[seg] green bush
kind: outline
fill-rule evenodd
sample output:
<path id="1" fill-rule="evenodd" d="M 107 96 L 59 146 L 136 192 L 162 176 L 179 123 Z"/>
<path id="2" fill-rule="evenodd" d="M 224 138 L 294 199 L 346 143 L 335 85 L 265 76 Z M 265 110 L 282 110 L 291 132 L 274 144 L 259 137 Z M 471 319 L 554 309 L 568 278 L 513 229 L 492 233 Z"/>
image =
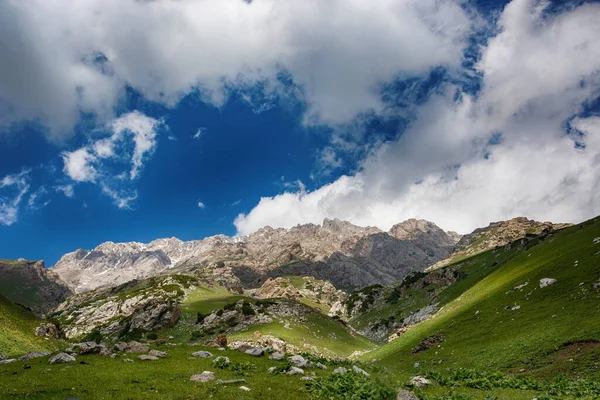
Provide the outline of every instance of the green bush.
<path id="1" fill-rule="evenodd" d="M 317 378 L 306 383 L 306 389 L 312 398 L 317 399 L 329 399 L 333 400 L 337 399 L 352 400 L 391 400 L 396 398 L 396 391 L 379 381 L 361 374 L 347 373 L 342 375 L 338 374 L 321 377 Z"/>
<path id="2" fill-rule="evenodd" d="M 101 334 L 99 330 L 94 330 L 82 338 L 82 342 L 86 342 L 91 341 L 98 343 L 97 344 L 101 343 L 103 339 L 103 335 Z"/>
<path id="3" fill-rule="evenodd" d="M 150 340 L 157 340 L 158 338 L 158 334 L 154 332 L 151 332 L 146 334 L 146 338 Z"/>

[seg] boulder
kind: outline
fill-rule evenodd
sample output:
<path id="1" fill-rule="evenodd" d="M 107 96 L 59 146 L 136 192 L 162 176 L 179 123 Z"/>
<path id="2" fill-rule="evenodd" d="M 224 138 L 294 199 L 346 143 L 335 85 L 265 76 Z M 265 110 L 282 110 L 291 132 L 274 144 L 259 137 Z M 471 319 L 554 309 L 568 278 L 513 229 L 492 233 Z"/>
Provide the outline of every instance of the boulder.
<path id="1" fill-rule="evenodd" d="M 205 358 L 212 358 L 213 356 L 213 354 L 207 351 L 199 351 L 197 352 L 192 353 L 193 358 L 194 357 Z"/>
<path id="2" fill-rule="evenodd" d="M 127 344 L 125 351 L 129 353 L 147 353 L 150 349 L 148 345 L 140 343 L 136 341 L 132 341 L 128 343 Z"/>
<path id="3" fill-rule="evenodd" d="M 304 374 L 304 370 L 300 368 L 296 367 L 293 367 L 285 374 L 290 375 L 295 375 L 299 374 L 302 375 Z"/>
<path id="4" fill-rule="evenodd" d="M 557 282 L 557 280 L 552 278 L 544 278 L 540 279 L 539 287 L 542 288 L 549 286 Z"/>
<path id="5" fill-rule="evenodd" d="M 60 353 L 50 358 L 48 361 L 49 364 L 57 364 L 75 362 L 76 358 L 73 356 L 66 353 Z"/>
<path id="6" fill-rule="evenodd" d="M 168 353 L 161 351 L 156 350 L 152 350 L 147 354 L 150 356 L 158 357 L 159 358 L 163 358 L 168 357 Z"/>
<path id="7" fill-rule="evenodd" d="M 368 377 L 371 375 L 362 369 L 356 366 L 353 366 L 353 370 L 355 373 L 364 375 Z"/>
<path id="8" fill-rule="evenodd" d="M 257 357 L 262 356 L 264 352 L 264 349 L 255 347 L 247 350 L 244 353 L 246 354 Z"/>
<path id="9" fill-rule="evenodd" d="M 312 366 L 312 362 L 299 355 L 294 355 L 288 359 L 290 363 L 294 364 L 298 367 L 302 367 L 302 368 L 306 367 L 310 368 Z"/>
<path id="10" fill-rule="evenodd" d="M 17 362 L 17 359 L 2 359 L 4 360 L 0 360 L 0 365 L 3 365 L 12 363 Z"/>
<path id="11" fill-rule="evenodd" d="M 346 368 L 342 367 L 338 367 L 332 371 L 332 374 L 339 374 L 343 375 L 347 373 L 349 371 Z"/>
<path id="12" fill-rule="evenodd" d="M 417 387 L 421 387 L 426 386 L 431 384 L 431 381 L 421 376 L 414 376 L 416 377 L 412 377 L 410 382 Z"/>
<path id="13" fill-rule="evenodd" d="M 213 360 L 213 364 L 221 364 L 221 363 L 226 365 L 230 364 L 230 360 L 228 357 L 220 356 Z"/>
<path id="14" fill-rule="evenodd" d="M 145 361 L 156 361 L 160 359 L 156 356 L 148 355 L 140 355 L 139 358 L 140 360 Z"/>
<path id="15" fill-rule="evenodd" d="M 276 352 L 269 355 L 269 359 L 279 361 L 284 359 L 285 357 L 285 355 L 281 353 L 277 352 Z"/>
<path id="16" fill-rule="evenodd" d="M 9 359 L 8 358 L 8 356 L 3 354 L 0 354 L 0 361 L 3 360 Z"/>
<path id="17" fill-rule="evenodd" d="M 72 346 L 73 351 L 81 355 L 90 354 L 99 354 L 105 347 L 105 346 L 92 341 L 87 341 L 89 342 L 77 343 Z"/>
<path id="18" fill-rule="evenodd" d="M 315 365 L 317 368 L 325 370 L 329 368 L 325 365 L 319 362 L 318 361 Z"/>
<path id="19" fill-rule="evenodd" d="M 18 361 L 25 361 L 37 358 L 45 357 L 53 353 L 49 352 L 30 352 L 32 353 L 28 353 L 18 358 Z"/>
<path id="20" fill-rule="evenodd" d="M 215 376 L 213 372 L 207 371 L 205 371 L 200 374 L 194 375 L 190 377 L 190 381 L 197 382 L 205 383 L 211 381 L 215 379 Z"/>
<path id="21" fill-rule="evenodd" d="M 251 389 L 245 386 L 240 386 L 239 389 L 245 391 L 251 391 Z"/>
<path id="22" fill-rule="evenodd" d="M 399 390 L 397 395 L 396 400 L 419 400 L 417 396 L 412 392 L 407 390 L 401 390 L 403 389 Z"/>
<path id="23" fill-rule="evenodd" d="M 122 360 L 124 361 L 123 362 L 133 363 L 134 361 L 134 360 L 127 358 Z"/>
<path id="24" fill-rule="evenodd" d="M 127 349 L 128 344 L 124 342 L 117 342 L 113 347 L 113 351 L 122 352 L 126 351 Z"/>
<path id="25" fill-rule="evenodd" d="M 39 337 L 46 338 L 51 338 L 58 339 L 60 338 L 60 334 L 58 329 L 55 324 L 49 323 L 43 323 L 35 329 L 35 335 Z"/>

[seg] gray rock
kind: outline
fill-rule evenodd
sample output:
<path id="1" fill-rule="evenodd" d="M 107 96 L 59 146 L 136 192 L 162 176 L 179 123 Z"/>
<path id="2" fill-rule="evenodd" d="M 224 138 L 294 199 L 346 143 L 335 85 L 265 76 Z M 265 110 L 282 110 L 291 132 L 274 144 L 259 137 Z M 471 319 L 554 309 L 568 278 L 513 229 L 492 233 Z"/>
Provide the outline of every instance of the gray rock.
<path id="1" fill-rule="evenodd" d="M 133 363 L 134 361 L 134 360 L 127 358 L 122 360 L 124 361 L 123 362 Z"/>
<path id="2" fill-rule="evenodd" d="M 288 359 L 291 363 L 299 367 L 305 368 L 306 367 L 310 368 L 312 366 L 312 362 L 299 355 L 294 355 Z"/>
<path id="3" fill-rule="evenodd" d="M 79 343 L 72 345 L 73 351 L 81 355 L 90 354 L 97 354 L 101 353 L 105 346 L 92 341 L 87 342 Z"/>
<path id="4" fill-rule="evenodd" d="M 213 356 L 213 354 L 207 351 L 197 351 L 199 352 L 192 353 L 193 358 L 194 357 L 205 358 L 212 358 Z"/>
<path id="5" fill-rule="evenodd" d="M 318 361 L 315 365 L 316 367 L 320 369 L 327 370 L 328 368 L 327 366 L 319 362 Z"/>
<path id="6" fill-rule="evenodd" d="M 521 307 L 520 305 L 516 305 L 511 308 L 512 311 L 516 311 L 520 309 Z"/>
<path id="7" fill-rule="evenodd" d="M 128 343 L 125 351 L 129 353 L 147 353 L 150 349 L 148 345 L 140 343 L 136 341 L 132 341 Z"/>
<path id="8" fill-rule="evenodd" d="M 120 343 L 116 343 L 113 347 L 113 351 L 122 352 L 126 351 L 128 346 L 127 343 L 123 342 L 118 342 Z"/>
<path id="9" fill-rule="evenodd" d="M 30 352 L 32 353 L 28 353 L 18 358 L 18 361 L 25 361 L 37 358 L 45 357 L 53 353 L 49 352 Z"/>
<path id="10" fill-rule="evenodd" d="M 160 358 L 163 358 L 168 357 L 168 353 L 161 351 L 155 350 L 151 350 L 148 354 L 148 355 Z"/>
<path id="11" fill-rule="evenodd" d="M 66 353 L 60 353 L 50 358 L 48 361 L 49 364 L 55 364 L 66 363 L 75 362 L 76 358 L 73 356 Z"/>
<path id="12" fill-rule="evenodd" d="M 208 371 L 204 371 L 204 372 L 200 374 L 194 375 L 190 377 L 190 381 L 197 382 L 205 383 L 211 381 L 215 379 L 215 376 L 213 372 Z"/>
<path id="13" fill-rule="evenodd" d="M 302 381 L 307 381 L 314 380 L 314 377 L 306 376 L 304 376 L 299 379 Z"/>
<path id="14" fill-rule="evenodd" d="M 247 381 L 244 379 L 238 379 L 224 380 L 218 379 L 220 380 L 217 380 L 213 383 L 220 385 L 230 385 L 240 383 L 244 383 Z"/>
<path id="15" fill-rule="evenodd" d="M 410 382 L 417 387 L 421 387 L 426 386 L 431 384 L 431 381 L 421 376 L 414 376 L 416 377 L 412 377 Z"/>
<path id="16" fill-rule="evenodd" d="M 3 360 L 9 359 L 8 358 L 8 356 L 3 354 L 0 354 L 0 361 Z"/>
<path id="17" fill-rule="evenodd" d="M 245 386 L 240 386 L 239 389 L 245 391 L 251 391 L 251 389 Z"/>
<path id="18" fill-rule="evenodd" d="M 59 339 L 60 337 L 59 331 L 55 324 L 49 323 L 43 323 L 35 329 L 35 335 L 39 337 L 46 338 L 46 337 L 50 338 Z"/>
<path id="19" fill-rule="evenodd" d="M 362 369 L 356 366 L 353 366 L 353 371 L 358 374 L 361 374 L 366 376 L 370 376 L 371 375 Z"/>
<path id="20" fill-rule="evenodd" d="M 4 360 L 0 360 L 0 365 L 3 365 L 12 363 L 17 362 L 17 359 L 2 359 Z"/>
<path id="21" fill-rule="evenodd" d="M 285 374 L 290 375 L 295 375 L 299 374 L 302 375 L 304 374 L 304 370 L 300 368 L 296 367 L 293 367 Z"/>
<path id="22" fill-rule="evenodd" d="M 402 390 L 402 389 L 398 391 L 398 392 L 396 400 L 419 400 L 417 396 L 412 392 L 407 390 Z"/>
<path id="23" fill-rule="evenodd" d="M 255 357 L 262 356 L 264 352 L 264 349 L 262 348 L 253 348 L 246 350 L 244 353 Z"/>
<path id="24" fill-rule="evenodd" d="M 269 355 L 269 359 L 279 361 L 284 359 L 285 357 L 285 355 L 281 353 L 277 352 L 276 352 Z"/>
<path id="25" fill-rule="evenodd" d="M 139 358 L 140 360 L 145 361 L 155 361 L 159 360 L 159 358 L 155 356 L 149 355 L 140 355 Z"/>
<path id="26" fill-rule="evenodd" d="M 269 368 L 268 371 L 268 372 L 272 373 L 278 368 L 274 366 L 273 366 Z"/>
<path id="27" fill-rule="evenodd" d="M 539 287 L 542 288 L 549 286 L 557 282 L 557 280 L 552 278 L 544 278 L 540 279 Z"/>
<path id="28" fill-rule="evenodd" d="M 225 364 L 230 364 L 230 360 L 228 357 L 220 356 L 213 360 L 213 364 L 221 363 L 221 362 Z"/>
<path id="29" fill-rule="evenodd" d="M 349 371 L 346 368 L 342 367 L 338 367 L 332 371 L 332 374 L 339 374 L 343 375 L 347 373 Z"/>

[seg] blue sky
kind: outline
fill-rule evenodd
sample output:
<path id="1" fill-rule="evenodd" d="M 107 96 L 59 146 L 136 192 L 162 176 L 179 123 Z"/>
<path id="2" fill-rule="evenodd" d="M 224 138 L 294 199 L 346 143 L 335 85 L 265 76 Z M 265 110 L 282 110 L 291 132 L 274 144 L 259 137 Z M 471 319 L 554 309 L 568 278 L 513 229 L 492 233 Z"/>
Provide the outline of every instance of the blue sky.
<path id="1" fill-rule="evenodd" d="M 40 1 L 24 3 L 10 0 L 0 5 L 0 53 L 8 55 L 0 63 L 0 258 L 45 259 L 50 266 L 64 253 L 80 248 L 92 248 L 104 241 L 147 241 L 172 235 L 188 241 L 216 234 L 248 234 L 265 225 L 288 227 L 333 216 L 386 230 L 393 224 L 412 217 L 430 219 L 446 229 L 466 232 L 493 221 L 522 215 L 541 220 L 578 222 L 600 213 L 600 39 L 598 2 L 391 0 L 381 4 L 359 0 L 286 4 L 272 0 L 181 2 L 92 1 L 75 7 Z"/>

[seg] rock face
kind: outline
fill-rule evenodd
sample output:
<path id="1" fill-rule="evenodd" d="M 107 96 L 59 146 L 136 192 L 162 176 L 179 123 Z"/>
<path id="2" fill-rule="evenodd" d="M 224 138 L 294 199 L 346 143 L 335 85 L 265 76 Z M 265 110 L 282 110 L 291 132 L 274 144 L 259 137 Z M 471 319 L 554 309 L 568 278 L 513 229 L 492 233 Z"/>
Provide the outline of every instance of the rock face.
<path id="1" fill-rule="evenodd" d="M 250 290 L 249 294 L 256 298 L 262 299 L 279 298 L 289 298 L 298 301 L 307 300 L 329 311 L 333 304 L 344 301 L 348 295 L 343 291 L 337 289 L 329 282 L 318 280 L 313 277 L 301 277 L 287 278 L 279 277 L 277 278 L 268 278 L 262 286 L 258 289 Z"/>
<path id="2" fill-rule="evenodd" d="M 38 315 L 43 315 L 66 299 L 72 293 L 68 286 L 54 273 L 45 268 L 43 261 L 32 261 L 20 260 L 14 261 L 4 260 L 0 260 L 0 293 L 11 301 L 22 305 L 30 309 Z"/>
<path id="3" fill-rule="evenodd" d="M 572 224 L 544 222 L 539 222 L 522 217 L 518 217 L 507 221 L 492 222 L 486 227 L 477 229 L 471 233 L 463 236 L 456 245 L 456 251 L 455 256 L 459 256 L 465 258 L 499 246 L 504 246 L 510 243 L 526 237 L 549 233 L 570 226 Z M 438 268 L 449 264 L 453 259 L 448 259 L 437 263 L 431 268 Z"/>
<path id="4" fill-rule="evenodd" d="M 421 270 L 450 255 L 458 238 L 455 233 L 448 234 L 432 223 L 421 220 L 409 220 L 395 226 L 387 233 L 373 227 L 359 227 L 345 221 L 325 219 L 322 225 L 306 224 L 289 229 L 265 227 L 248 236 L 233 238 L 219 235 L 196 241 L 184 242 L 175 238 L 156 240 L 148 244 L 106 242 L 90 251 L 78 250 L 62 257 L 52 270 L 73 287 L 75 291 L 82 292 L 104 286 L 110 286 L 167 272 L 174 267 L 210 267 L 217 272 L 233 271 L 246 286 L 258 287 L 269 277 L 289 275 L 308 275 L 331 281 L 336 287 L 355 288 L 376 283 L 393 283 L 412 271 Z"/>
<path id="5" fill-rule="evenodd" d="M 100 290 L 78 294 L 71 297 L 57 307 L 49 317 L 51 321 L 56 321 L 64 336 L 69 339 L 80 338 L 93 334 L 97 337 L 111 337 L 116 338 L 131 332 L 153 331 L 166 327 L 171 327 L 176 323 L 180 315 L 179 304 L 187 290 L 193 290 L 199 282 L 193 277 L 174 275 L 173 276 L 152 278 L 144 281 L 133 281 L 115 288 Z"/>

